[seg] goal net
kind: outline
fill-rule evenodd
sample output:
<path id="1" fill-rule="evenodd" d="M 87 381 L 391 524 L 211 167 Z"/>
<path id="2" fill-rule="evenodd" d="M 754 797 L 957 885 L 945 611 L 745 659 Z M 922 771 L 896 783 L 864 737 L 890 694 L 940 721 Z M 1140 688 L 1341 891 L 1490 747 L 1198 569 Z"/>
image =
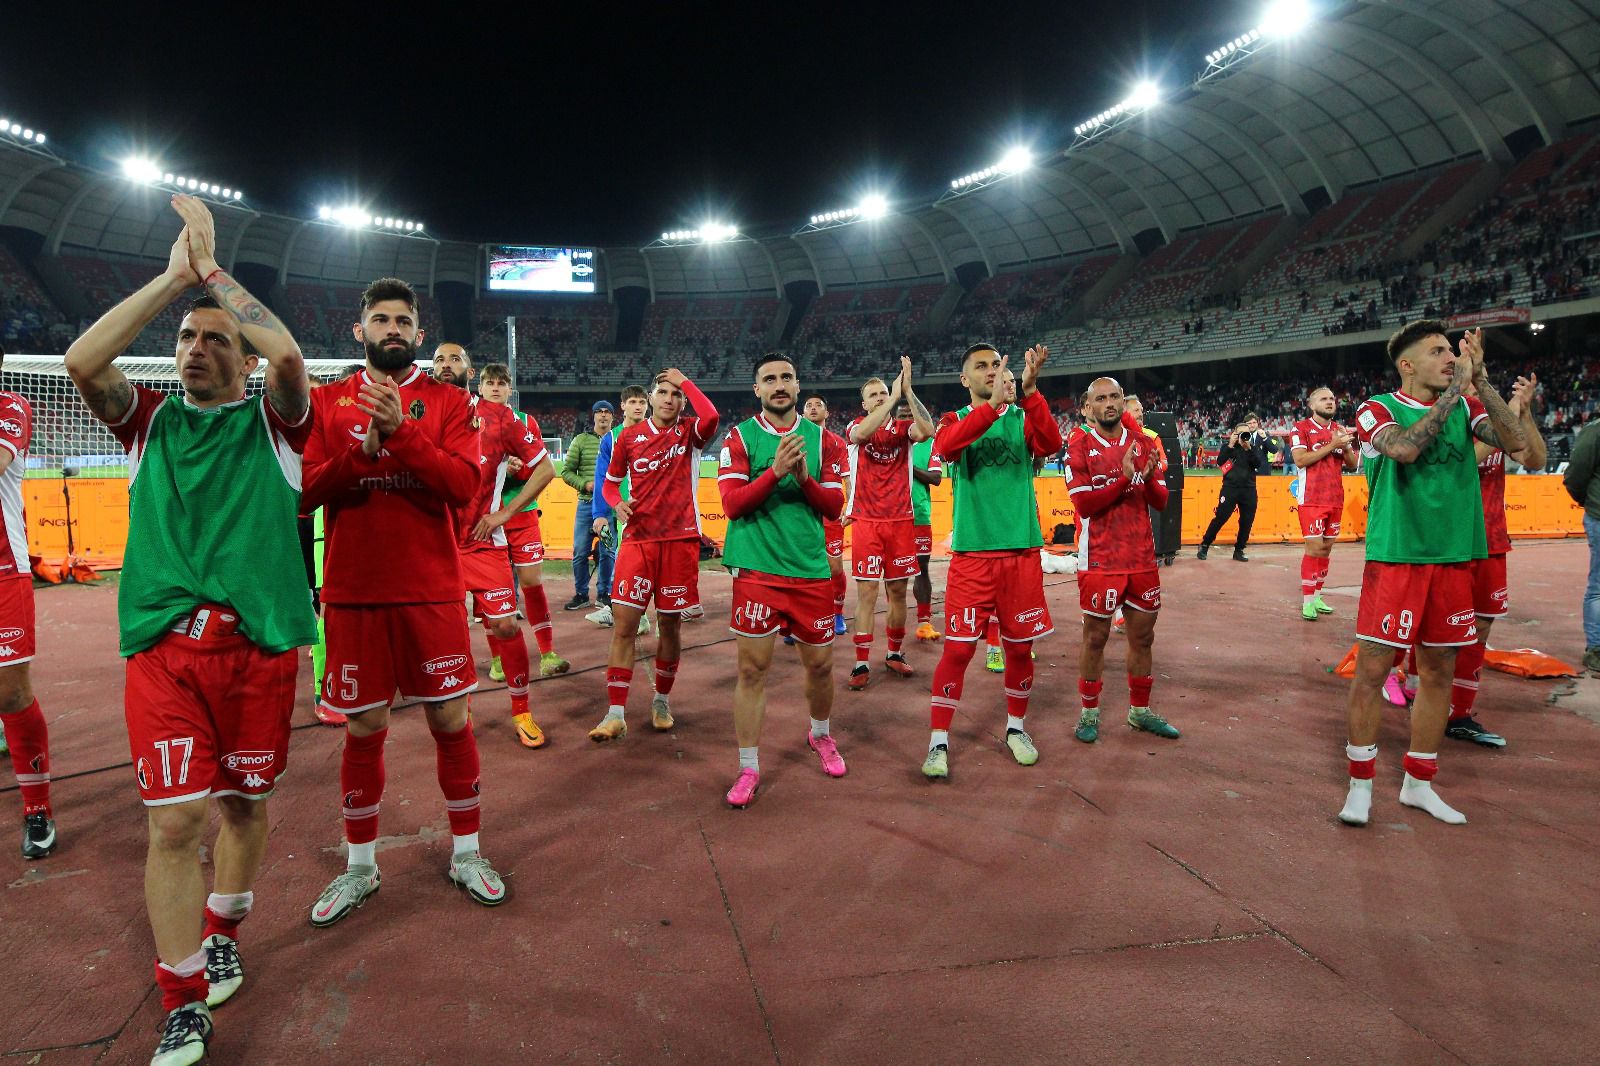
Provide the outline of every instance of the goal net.
<path id="1" fill-rule="evenodd" d="M 28 400 L 34 411 L 34 431 L 24 477 L 32 478 L 127 476 L 126 454 L 105 426 L 87 408 L 66 372 L 63 355 L 7 355 L 0 376 L 0 390 L 19 393 Z M 181 393 L 181 384 L 173 358 L 120 357 L 115 365 L 135 384 L 166 393 Z M 306 360 L 308 369 L 314 380 L 335 381 L 351 360 Z M 258 369 L 247 384 L 247 396 L 258 396 L 264 386 L 264 369 Z"/>

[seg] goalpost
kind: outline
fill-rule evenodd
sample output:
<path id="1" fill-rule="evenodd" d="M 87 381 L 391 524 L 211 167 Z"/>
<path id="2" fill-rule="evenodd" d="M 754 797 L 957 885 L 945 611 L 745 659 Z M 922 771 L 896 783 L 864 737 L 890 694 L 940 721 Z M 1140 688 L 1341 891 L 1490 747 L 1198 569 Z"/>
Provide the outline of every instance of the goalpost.
<path id="1" fill-rule="evenodd" d="M 66 372 L 63 355 L 7 354 L 0 377 L 0 391 L 17 392 L 28 400 L 34 412 L 34 429 L 24 477 L 31 478 L 112 477 L 127 475 L 126 455 L 106 427 L 87 408 Z M 173 395 L 182 391 L 174 359 L 124 356 L 115 363 L 132 383 Z M 353 360 L 306 359 L 313 380 L 334 381 Z M 246 388 L 249 396 L 259 395 L 264 385 L 264 364 L 251 378 Z"/>

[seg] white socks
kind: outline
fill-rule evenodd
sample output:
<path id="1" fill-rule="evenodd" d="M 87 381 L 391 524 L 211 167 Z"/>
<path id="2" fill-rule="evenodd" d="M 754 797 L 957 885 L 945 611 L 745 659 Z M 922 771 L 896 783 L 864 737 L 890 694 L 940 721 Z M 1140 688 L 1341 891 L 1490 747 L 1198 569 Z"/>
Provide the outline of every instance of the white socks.
<path id="1" fill-rule="evenodd" d="M 459 858 L 468 853 L 476 853 L 480 851 L 479 834 L 475 832 L 470 834 L 458 835 L 453 835 L 453 859 Z"/>
<path id="2" fill-rule="evenodd" d="M 830 736 L 830 721 L 826 719 L 822 720 L 813 719 L 810 720 L 811 730 L 810 735 L 817 738 Z"/>
<path id="3" fill-rule="evenodd" d="M 253 892 L 248 891 L 243 893 L 229 894 L 210 893 L 206 902 L 206 908 L 221 917 L 232 920 L 241 920 L 248 915 L 253 905 Z"/>
<path id="4" fill-rule="evenodd" d="M 740 770 L 748 769 L 759 772 L 758 747 L 740 747 L 738 751 Z"/>
<path id="5" fill-rule="evenodd" d="M 605 719 L 625 720 L 625 707 L 617 705 L 610 705 L 605 716 Z"/>
<path id="6" fill-rule="evenodd" d="M 361 844 L 347 843 L 348 853 L 347 866 L 352 868 L 358 866 L 376 867 L 375 851 L 376 841 Z"/>
<path id="7" fill-rule="evenodd" d="M 1026 732 L 1025 723 L 1025 719 L 1017 716 L 1008 715 L 1007 720 L 1007 731 Z"/>
<path id="8" fill-rule="evenodd" d="M 194 954 L 174 965 L 169 965 L 158 960 L 158 966 L 180 977 L 193 977 L 205 971 L 207 955 L 204 947 L 203 947 Z"/>
<path id="9" fill-rule="evenodd" d="M 948 748 L 949 742 L 949 735 L 947 730 L 932 730 L 929 745 L 929 751 L 933 750 L 937 747 L 942 745 Z"/>
<path id="10" fill-rule="evenodd" d="M 1434 792 L 1430 781 L 1418 780 L 1408 773 L 1404 777 L 1399 799 L 1403 805 L 1421 809 L 1437 819 L 1448 824 L 1458 825 L 1467 823 L 1466 816 L 1452 808 Z M 1436 755 L 1420 755 L 1409 753 L 1412 758 L 1435 759 Z"/>
<path id="11" fill-rule="evenodd" d="M 1369 779 L 1361 779 L 1351 778 L 1345 804 L 1338 816 L 1341 822 L 1355 826 L 1364 826 L 1369 823 L 1373 782 Z"/>

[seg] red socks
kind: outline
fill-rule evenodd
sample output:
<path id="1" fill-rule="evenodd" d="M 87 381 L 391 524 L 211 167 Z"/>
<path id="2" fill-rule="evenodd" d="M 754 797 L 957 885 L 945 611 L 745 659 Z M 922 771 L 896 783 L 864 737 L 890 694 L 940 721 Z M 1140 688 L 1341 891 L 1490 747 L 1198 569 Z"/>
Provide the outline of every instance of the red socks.
<path id="1" fill-rule="evenodd" d="M 625 707 L 633 673 L 632 668 L 608 667 L 606 674 L 606 682 L 609 706 L 614 707 Z"/>
<path id="2" fill-rule="evenodd" d="M 1302 595 L 1311 596 L 1316 593 L 1319 587 L 1318 581 L 1321 559 L 1308 555 L 1303 555 L 1301 563 L 1301 573 Z"/>
<path id="3" fill-rule="evenodd" d="M 1324 586 L 1331 566 L 1331 559 L 1327 557 L 1318 560 L 1319 564 L 1316 576 L 1316 588 L 1315 590 L 1318 594 Z"/>
<path id="4" fill-rule="evenodd" d="M 1460 649 L 1457 656 L 1451 692 L 1449 719 L 1454 720 L 1463 719 L 1471 716 L 1478 691 L 1486 650 L 1485 644 L 1481 641 Z"/>
<path id="5" fill-rule="evenodd" d="M 985 631 L 985 642 L 987 646 L 994 647 L 1000 645 L 1000 633 L 998 619 L 991 615 L 987 623 Z"/>
<path id="6" fill-rule="evenodd" d="M 520 630 L 513 637 L 503 638 L 487 633 L 487 642 L 492 653 L 501 659 L 502 667 L 509 692 L 514 697 L 527 695 L 531 663 L 525 638 Z"/>
<path id="7" fill-rule="evenodd" d="M 886 628 L 887 648 L 888 654 L 897 654 L 901 652 L 905 634 L 905 628 L 891 628 Z"/>
<path id="8" fill-rule="evenodd" d="M 842 614 L 845 602 L 847 587 L 845 575 L 842 570 L 838 573 L 831 576 L 836 614 Z"/>
<path id="9" fill-rule="evenodd" d="M 665 660 L 657 657 L 654 661 L 655 683 L 655 691 L 661 695 L 669 695 L 674 685 L 679 659 Z"/>
<path id="10" fill-rule="evenodd" d="M 1349 776 L 1353 779 L 1370 781 L 1375 780 L 1377 745 L 1361 746 L 1347 744 L 1347 756 L 1349 763 Z"/>
<path id="11" fill-rule="evenodd" d="M 916 616 L 918 624 L 928 623 L 931 624 L 931 610 L 932 612 L 931 601 L 927 603 L 918 602 L 916 605 Z"/>
<path id="12" fill-rule="evenodd" d="M 474 733 L 469 725 L 453 733 L 431 731 L 436 744 L 436 762 L 439 785 L 445 798 L 448 818 L 453 836 L 460 836 L 477 833 L 480 825 L 479 792 L 480 759 Z"/>
<path id="13" fill-rule="evenodd" d="M 854 633 L 853 638 L 857 665 L 865 665 L 869 663 L 871 647 L 874 639 L 874 634 L 870 631 L 865 633 Z"/>
<path id="14" fill-rule="evenodd" d="M 238 928 L 253 907 L 253 891 L 232 895 L 212 893 L 208 898 L 204 913 L 204 920 L 202 932 L 202 943 L 212 935 L 220 935 L 238 941 Z"/>
<path id="15" fill-rule="evenodd" d="M 157 959 L 154 966 L 156 982 L 161 992 L 162 1008 L 167 1013 L 191 1003 L 205 1001 L 209 990 L 205 967 L 206 952 L 202 949 L 189 958 L 169 967 Z"/>
<path id="16" fill-rule="evenodd" d="M 940 659 L 935 668 L 932 685 L 931 708 L 931 728 L 936 731 L 948 731 L 961 696 L 965 672 L 976 651 L 975 642 L 950 640 L 946 642 Z"/>
<path id="17" fill-rule="evenodd" d="M 549 654 L 553 649 L 553 633 L 547 596 L 544 587 L 540 585 L 522 585 L 524 612 L 531 628 L 541 654 Z M 508 678 L 511 671 L 507 670 Z"/>
<path id="18" fill-rule="evenodd" d="M 1438 765 L 1436 755 L 1423 756 L 1408 752 L 1403 759 L 1404 771 L 1417 781 L 1431 782 L 1437 774 Z"/>
<path id="19" fill-rule="evenodd" d="M 346 838 L 352 844 L 372 843 L 377 837 L 380 804 L 385 784 L 383 749 L 389 731 L 385 728 L 370 735 L 359 737 L 347 731 L 343 751 L 340 772 L 340 781 L 343 797 L 342 804 Z"/>
<path id="20" fill-rule="evenodd" d="M 1003 644 L 1004 654 L 1004 688 L 1008 716 L 1018 718 L 1026 717 L 1034 675 L 1031 642 L 1007 642 Z"/>
<path id="21" fill-rule="evenodd" d="M 1084 710 L 1098 710 L 1104 680 L 1085 680 L 1080 678 L 1078 685 L 1081 703 Z"/>
<path id="22" fill-rule="evenodd" d="M 1128 674 L 1130 707 L 1148 708 L 1150 704 L 1150 696 L 1154 681 L 1153 675 L 1140 677 Z"/>
<path id="23" fill-rule="evenodd" d="M 50 766 L 47 725 L 35 698 L 29 705 L 18 712 L 4 716 L 4 729 L 10 749 L 10 757 L 22 799 L 24 816 L 40 813 L 51 816 L 49 797 Z"/>

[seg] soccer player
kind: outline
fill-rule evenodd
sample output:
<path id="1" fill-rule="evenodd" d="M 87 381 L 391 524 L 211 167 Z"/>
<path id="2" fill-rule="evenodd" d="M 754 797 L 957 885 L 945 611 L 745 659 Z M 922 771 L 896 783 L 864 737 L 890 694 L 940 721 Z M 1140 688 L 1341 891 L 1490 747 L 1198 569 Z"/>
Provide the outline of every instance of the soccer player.
<path id="1" fill-rule="evenodd" d="M 615 444 L 620 433 L 636 426 L 650 416 L 649 393 L 641 386 L 629 385 L 620 392 L 621 424 L 601 436 L 593 476 L 595 483 L 603 485 Z M 602 549 L 614 554 L 622 532 L 614 512 L 602 493 L 595 494 L 592 503 L 592 534 L 600 540 Z M 599 608 L 585 617 L 598 625 L 608 627 L 615 625 L 609 602 L 603 602 Z M 631 480 L 626 474 L 617 489 L 622 500 L 631 500 Z M 641 634 L 648 634 L 650 623 L 647 615 L 641 618 Z M 602 590 L 602 600 L 609 601 L 611 592 L 609 587 Z"/>
<path id="2" fill-rule="evenodd" d="M 911 485 L 911 447 L 934 436 L 934 424 L 926 408 L 912 391 L 910 358 L 902 357 L 900 372 L 891 388 L 880 378 L 871 378 L 860 388 L 865 413 L 848 426 L 851 488 L 845 512 L 853 525 L 852 570 L 857 590 L 854 640 L 856 659 L 848 684 L 853 690 L 865 689 L 869 680 L 869 665 L 879 584 L 883 584 L 888 604 L 886 624 L 887 652 L 884 665 L 891 673 L 904 677 L 914 672 L 902 653 L 905 628 L 907 582 L 917 573 Z M 912 421 L 897 420 L 891 417 L 902 396 L 912 408 Z"/>
<path id="3" fill-rule="evenodd" d="M 1340 532 L 1344 498 L 1343 473 L 1359 468 L 1359 455 L 1352 432 L 1333 422 L 1337 401 L 1331 388 L 1321 387 L 1313 390 L 1306 401 L 1312 417 L 1296 422 L 1290 436 L 1290 456 L 1302 472 L 1296 487 L 1298 514 L 1305 545 L 1301 566 L 1302 618 L 1308 622 L 1333 611 L 1320 596 L 1330 566 L 1329 559 Z"/>
<path id="4" fill-rule="evenodd" d="M 1131 417 L 1124 420 L 1124 398 L 1120 384 L 1110 377 L 1095 378 L 1088 388 L 1086 432 L 1074 434 L 1067 453 L 1067 485 L 1079 521 L 1077 578 L 1083 623 L 1079 686 L 1082 709 L 1074 736 L 1088 744 L 1098 739 L 1104 653 L 1117 607 L 1124 608 L 1129 695 L 1128 726 L 1168 739 L 1178 739 L 1180 732 L 1149 707 L 1154 678 L 1152 648 L 1161 595 L 1149 509 L 1165 510 L 1169 495 L 1156 450 Z"/>
<path id="5" fill-rule="evenodd" d="M 1033 678 L 1032 643 L 1054 631 L 1044 596 L 1040 555 L 1043 539 L 1038 520 L 1032 460 L 1052 454 L 1061 447 L 1060 431 L 1036 382 L 1049 353 L 1043 344 L 1027 350 L 1018 403 L 1007 403 L 1004 379 L 1008 361 L 994 346 L 980 342 L 964 352 L 960 382 L 968 388 L 970 404 L 942 416 L 934 445 L 952 479 L 954 506 L 951 562 L 947 573 L 945 643 L 932 680 L 929 747 L 921 772 L 930 779 L 948 778 L 949 732 L 981 629 L 990 616 L 997 616 L 1004 647 L 1004 684 L 1007 713 L 1006 746 L 1020 765 L 1036 764 L 1039 754 L 1024 726 Z"/>
<path id="6" fill-rule="evenodd" d="M 87 405 L 130 455 L 130 525 L 118 598 L 119 644 L 126 661 L 125 714 L 135 779 L 148 813 L 149 837 L 144 892 L 157 953 L 155 978 L 167 1016 L 152 1066 L 179 1066 L 203 1060 L 212 1031 L 211 1009 L 235 994 L 243 982 L 237 930 L 254 905 L 253 886 L 268 842 L 267 800 L 285 769 L 300 647 L 314 643 L 316 628 L 297 530 L 303 446 L 310 428 L 308 378 L 300 351 L 282 322 L 216 264 L 214 220 L 201 200 L 180 195 L 172 203 L 185 224 L 162 273 L 104 315 L 71 346 L 64 364 Z M 174 356 L 183 391 L 176 397 L 132 385 L 113 362 L 171 302 L 199 284 L 207 291 L 181 319 Z M 212 858 L 214 890 L 207 896 L 199 851 L 214 795 L 221 820 Z M 267 362 L 264 396 L 246 400 L 246 382 L 263 356 Z"/>
<path id="7" fill-rule="evenodd" d="M 918 573 L 912 584 L 912 589 L 917 611 L 917 626 L 914 636 L 920 641 L 938 641 L 943 635 L 932 624 L 932 588 L 930 569 L 933 542 L 931 520 L 931 487 L 941 483 L 943 475 L 942 459 L 933 451 L 932 438 L 912 445 L 912 477 L 913 531 Z M 909 421 L 913 417 L 909 405 L 903 402 L 897 409 L 896 418 Z"/>
<path id="8" fill-rule="evenodd" d="M 31 687 L 30 664 L 35 652 L 35 615 L 22 487 L 33 427 L 33 413 L 30 402 L 18 393 L 0 391 L 0 526 L 5 538 L 0 543 L 0 750 L 5 750 L 9 735 L 9 754 L 23 803 L 22 857 L 32 860 L 47 857 L 56 846 L 57 838 L 49 794 L 50 764 L 47 726 Z M 6 353 L 0 348 L 0 369 Z"/>
<path id="9" fill-rule="evenodd" d="M 348 718 L 340 772 L 341 807 L 348 849 L 347 870 L 332 881 L 311 907 L 311 924 L 328 927 L 356 910 L 381 885 L 375 852 L 385 774 L 384 754 L 394 693 L 421 703 L 437 752 L 436 768 L 453 839 L 449 878 L 479 904 L 495 906 L 507 897 L 503 881 L 480 851 L 479 753 L 468 719 L 467 694 L 478 687 L 466 616 L 455 512 L 468 505 L 481 486 L 479 422 L 465 390 L 436 381 L 415 364 L 420 340 L 416 293 L 400 279 L 382 277 L 364 291 L 353 335 L 366 351 L 364 371 L 313 393 L 314 428 L 306 448 L 306 506 L 325 506 L 326 560 L 322 598 L 327 649 L 322 701 Z"/>
<path id="10" fill-rule="evenodd" d="M 540 675 L 546 677 L 567 673 L 571 664 L 554 651 L 553 629 L 547 594 L 542 582 L 544 550 L 537 497 L 540 488 L 526 505 L 510 514 L 502 527 L 521 594 L 525 614 L 540 651 Z M 537 419 L 511 406 L 512 384 L 509 368 L 505 364 L 493 363 L 485 366 L 479 378 L 479 395 L 488 403 L 504 406 L 524 428 L 524 434 L 549 463 Z M 499 500 L 502 511 L 510 511 L 521 489 L 516 482 L 530 480 L 540 468 L 538 464 L 530 467 L 515 453 L 506 458 L 508 477 Z M 491 680 L 505 681 L 504 664 L 497 654 L 491 668 Z"/>
<path id="11" fill-rule="evenodd" d="M 824 521 L 840 516 L 844 498 L 842 472 L 848 456 L 839 439 L 796 413 L 799 384 L 794 365 L 782 355 L 768 354 L 757 360 L 754 388 L 762 412 L 730 430 L 720 456 L 718 483 L 728 521 L 723 560 L 734 577 L 730 630 L 736 634 L 738 669 L 733 706 L 740 770 L 725 799 L 732 808 L 747 808 L 759 789 L 759 743 L 766 705 L 766 678 L 773 656 L 775 635 L 784 628 L 799 642 L 810 721 L 808 743 L 828 776 L 843 777 L 847 768 L 831 732 L 833 615 L 829 610 L 833 585 L 824 545 Z"/>
<path id="12" fill-rule="evenodd" d="M 843 560 L 844 519 L 837 517 L 833 519 L 824 518 L 825 548 L 828 557 L 835 607 L 835 634 L 846 633 L 847 625 L 843 612 L 846 598 L 847 586 Z M 848 455 L 848 445 L 843 438 L 826 428 L 829 412 L 825 398 L 814 392 L 804 402 L 803 417 L 823 430 L 824 436 L 832 438 Z M 849 493 L 849 480 L 846 476 L 844 484 L 846 493 Z"/>
<path id="13" fill-rule="evenodd" d="M 1410 751 L 1405 755 L 1400 801 L 1453 825 L 1467 821 L 1433 790 L 1438 748 L 1446 727 L 1450 688 L 1458 649 L 1477 643 L 1471 562 L 1489 554 L 1473 439 L 1516 453 L 1525 447 L 1516 417 L 1487 379 L 1481 331 L 1467 331 L 1453 353 L 1442 321 L 1424 319 L 1407 324 L 1390 338 L 1387 351 L 1401 378 L 1401 390 L 1372 397 L 1357 410 L 1356 423 L 1369 490 L 1366 556 L 1356 627 L 1357 653 L 1348 709 L 1349 788 L 1339 820 L 1358 827 L 1369 822 L 1384 682 L 1396 649 L 1415 648 L 1421 683 L 1411 711 Z M 1463 395 L 1469 385 L 1477 386 L 1478 400 Z"/>
<path id="14" fill-rule="evenodd" d="M 1458 651 L 1454 671 L 1446 736 L 1495 748 L 1506 746 L 1505 738 L 1483 727 L 1473 715 L 1489 633 L 1494 621 L 1508 613 L 1507 553 L 1512 547 L 1508 534 L 1504 500 L 1507 452 L 1474 440 L 1485 522 L 1487 557 L 1471 563 L 1475 612 L 1477 617 L 1478 641 Z M 1527 468 L 1543 470 L 1547 457 L 1547 447 L 1532 412 L 1538 377 L 1517 377 L 1507 408 L 1517 415 L 1524 448 L 1510 454 Z M 1477 397 L 1476 387 L 1468 386 L 1467 396 Z"/>
<path id="15" fill-rule="evenodd" d="M 650 397 L 651 417 L 616 439 L 602 491 L 625 529 L 617 552 L 611 601 L 614 624 L 606 678 L 609 710 L 588 736 L 597 743 L 618 739 L 626 734 L 625 707 L 635 659 L 634 640 L 646 608 L 655 603 L 658 631 L 650 721 L 655 731 L 669 731 L 674 724 L 669 701 L 681 655 L 680 615 L 698 600 L 699 514 L 696 490 L 701 450 L 715 435 L 719 419 L 713 403 L 681 372 L 673 367 L 658 374 Z M 622 500 L 619 489 L 625 476 L 630 480 L 630 500 Z M 699 415 L 683 418 L 687 401 Z"/>
<path id="16" fill-rule="evenodd" d="M 530 714 L 528 687 L 531 668 L 526 641 L 518 624 L 504 525 L 525 506 L 533 504 L 539 492 L 554 478 L 554 469 L 541 438 L 515 417 L 507 405 L 483 400 L 481 396 L 468 400 L 480 424 L 480 484 L 470 503 L 456 514 L 456 527 L 466 594 L 472 598 L 474 616 L 481 618 L 491 653 L 500 662 L 510 698 L 514 731 L 521 746 L 532 749 L 544 746 L 547 738 Z M 438 344 L 432 361 L 435 381 L 468 389 L 474 373 L 469 353 L 458 343 Z M 532 474 L 504 507 L 496 509 L 506 487 L 508 459 L 516 458 Z"/>

